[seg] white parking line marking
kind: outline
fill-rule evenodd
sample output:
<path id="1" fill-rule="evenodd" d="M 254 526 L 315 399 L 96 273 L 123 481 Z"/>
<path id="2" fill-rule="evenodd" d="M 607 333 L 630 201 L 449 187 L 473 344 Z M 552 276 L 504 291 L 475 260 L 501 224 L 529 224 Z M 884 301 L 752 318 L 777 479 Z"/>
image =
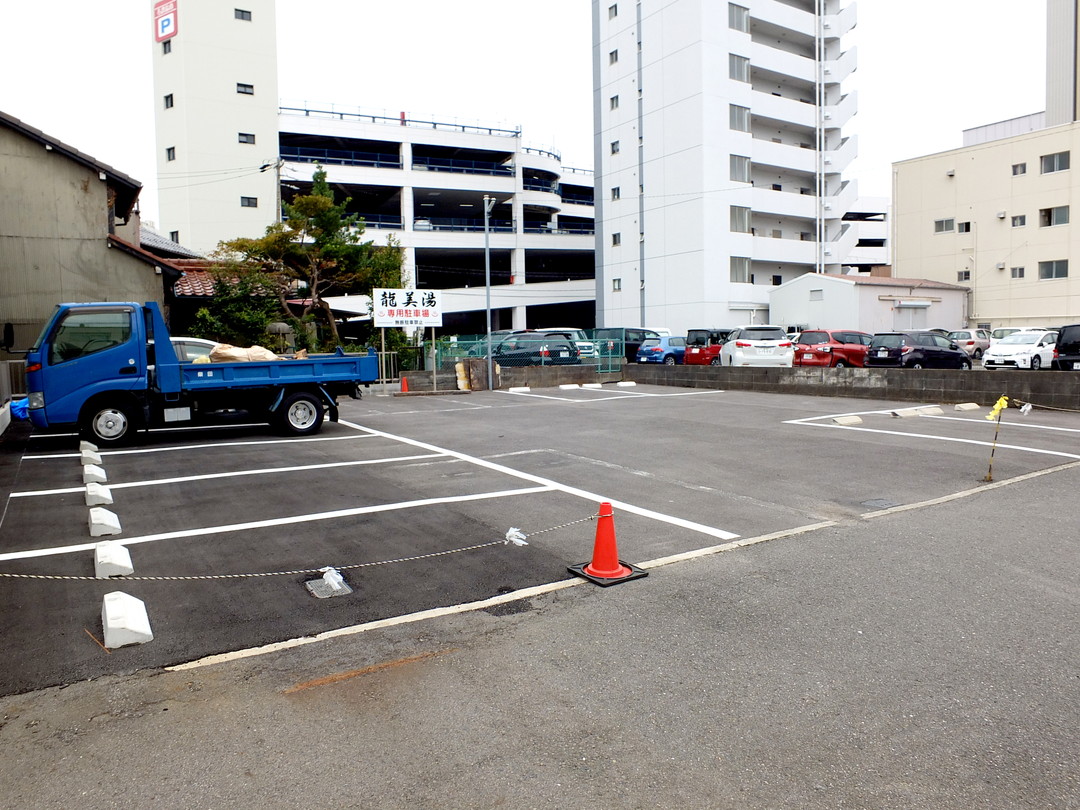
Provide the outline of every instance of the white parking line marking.
<path id="1" fill-rule="evenodd" d="M 206 527 L 199 529 L 183 530 L 126 538 L 116 538 L 125 546 L 175 539 L 183 539 L 223 533 L 229 533 L 347 517 L 434 505 L 466 502 L 553 491 L 554 487 L 546 486 L 533 487 L 457 496 L 450 496 L 384 504 L 318 513 L 305 514 L 288 517 Z M 26 559 L 92 550 L 96 547 L 97 542 L 0 554 L 0 561 Z"/>
<path id="2" fill-rule="evenodd" d="M 555 481 L 516 470 L 490 461 L 409 438 L 387 433 L 342 420 L 339 424 L 416 447 L 454 457 L 473 464 L 547 487 L 553 490 L 576 496 L 597 503 L 610 502 L 614 508 L 666 523 L 710 536 L 726 540 L 736 539 L 739 535 L 723 530 L 639 507 L 632 504 L 576 488 L 567 486 Z"/>
<path id="3" fill-rule="evenodd" d="M 912 438 L 920 438 L 936 441 L 960 443 L 1002 449 L 1006 449 L 1073 459 L 1080 459 L 1080 454 L 1069 453 L 1014 445 L 997 442 L 977 440 L 900 431 L 841 425 L 830 423 L 823 423 L 816 420 L 846 415 L 858 415 L 876 413 L 890 413 L 890 411 L 867 411 L 848 414 L 838 414 L 827 417 L 811 417 L 795 420 L 787 420 L 784 424 L 791 424 L 832 429 L 858 431 Z M 921 416 L 917 418 L 943 418 Z"/>
<path id="4" fill-rule="evenodd" d="M 1080 433 L 1080 429 L 1055 426 L 1033 424 L 1025 421 L 1006 421 L 1002 420 L 1002 427 L 1007 428 L 1016 427 L 1073 433 Z M 926 416 L 923 418 L 967 422 L 971 424 L 986 424 L 985 416 L 981 419 L 976 419 L 959 417 L 939 416 Z"/>
<path id="5" fill-rule="evenodd" d="M 122 483 L 110 483 L 110 490 L 132 488 L 215 479 L 304 471 L 333 468 L 413 461 L 417 459 L 440 458 L 443 454 L 418 454 L 415 455 L 366 460 L 359 460 L 287 467 L 253 469 L 231 472 L 187 476 L 162 479 L 150 479 L 141 481 Z M 8 496 L 12 498 L 78 493 L 86 491 L 85 486 L 45 490 L 13 492 Z"/>
<path id="6" fill-rule="evenodd" d="M 262 440 L 227 442 L 218 442 L 206 444 L 185 445 L 136 449 L 118 450 L 98 450 L 102 456 L 134 455 L 205 449 L 214 449 L 228 447 L 250 446 L 318 442 L 354 440 L 361 437 L 354 435 L 318 437 L 286 438 L 270 440 Z M 24 458 L 33 460 L 48 459 L 79 458 L 81 453 L 28 455 Z"/>

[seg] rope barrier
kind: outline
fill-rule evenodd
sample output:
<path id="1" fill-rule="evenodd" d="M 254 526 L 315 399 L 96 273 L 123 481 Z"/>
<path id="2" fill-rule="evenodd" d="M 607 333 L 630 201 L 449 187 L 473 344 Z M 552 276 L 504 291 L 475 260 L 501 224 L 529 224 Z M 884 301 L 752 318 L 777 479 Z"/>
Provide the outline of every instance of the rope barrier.
<path id="1" fill-rule="evenodd" d="M 501 545 L 527 545 L 524 538 L 562 529 L 597 519 L 599 515 L 595 514 L 585 518 L 525 534 L 512 527 L 504 539 L 448 550 L 433 552 L 427 554 L 339 566 L 333 566 L 337 571 L 342 571 L 410 562 L 434 558 Z M 328 569 L 325 567 L 267 572 L 223 574 L 211 575 L 162 576 L 124 576 L 106 578 L 110 581 L 192 581 L 255 578 L 309 574 L 321 574 Z M 104 581 L 104 579 L 92 576 L 68 575 L 26 574 L 6 572 L 0 572 L 0 578 L 78 581 Z"/>

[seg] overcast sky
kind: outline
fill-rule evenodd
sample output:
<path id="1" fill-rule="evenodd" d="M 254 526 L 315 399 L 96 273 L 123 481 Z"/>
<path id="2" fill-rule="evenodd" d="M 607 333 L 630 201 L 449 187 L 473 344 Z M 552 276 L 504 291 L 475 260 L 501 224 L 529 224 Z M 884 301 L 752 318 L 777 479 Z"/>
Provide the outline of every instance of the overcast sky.
<path id="1" fill-rule="evenodd" d="M 458 0 L 400 0 L 378 3 L 355 0 L 278 0 L 279 94 L 283 102 L 303 101 L 449 121 L 523 127 L 525 144 L 561 152 L 565 166 L 592 168 L 591 7 L 589 0 Z M 861 195 L 889 196 L 891 162 L 959 147 L 964 129 L 1045 109 L 1045 4 L 1040 0 L 1018 5 L 1014 0 L 857 0 L 859 24 L 843 45 L 858 48 L 858 69 L 843 88 L 858 91 L 858 114 L 844 132 L 859 136 L 859 157 L 846 177 L 858 180 Z M 154 100 L 150 73 L 153 42 L 150 0 L 51 0 L 44 2 L 4 0 L 0 12 L 0 109 L 143 182 L 142 211 L 149 221 L 157 217 L 153 127 Z"/>

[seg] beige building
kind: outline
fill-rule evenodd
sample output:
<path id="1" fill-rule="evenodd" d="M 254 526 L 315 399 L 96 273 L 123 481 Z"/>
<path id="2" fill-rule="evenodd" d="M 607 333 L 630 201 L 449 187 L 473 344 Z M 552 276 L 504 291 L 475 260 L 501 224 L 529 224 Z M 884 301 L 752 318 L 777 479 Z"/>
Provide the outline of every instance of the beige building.
<path id="1" fill-rule="evenodd" d="M 1073 160 L 1080 160 L 1080 124 L 1072 123 L 893 164 L 893 228 L 894 272 L 899 276 L 924 278 L 968 286 L 971 290 L 965 317 L 967 326 L 1057 325 L 1080 320 L 1080 234 L 1074 222 L 1080 211 L 1071 212 L 1072 198 L 1080 192 L 1080 166 L 1072 168 Z"/>
<path id="2" fill-rule="evenodd" d="M 1080 81 L 1077 32 L 1080 19 L 1077 0 L 1047 0 L 1046 111 L 965 131 L 963 148 L 896 163 L 893 167 L 893 214 L 891 239 L 895 274 L 969 286 L 965 325 L 975 327 L 1060 325 L 1080 320 L 1080 232 L 1073 223 L 1080 213 L 1071 210 L 1072 198 L 1080 189 L 1080 128 L 1077 112 Z"/>
<path id="3" fill-rule="evenodd" d="M 57 303 L 113 300 L 164 301 L 165 287 L 180 275 L 171 266 L 139 247 L 138 182 L 13 117 L 0 113 L 0 323 L 13 323 L 15 348 L 28 349 Z M 10 355 L 0 352 L 0 357 L 11 359 Z"/>

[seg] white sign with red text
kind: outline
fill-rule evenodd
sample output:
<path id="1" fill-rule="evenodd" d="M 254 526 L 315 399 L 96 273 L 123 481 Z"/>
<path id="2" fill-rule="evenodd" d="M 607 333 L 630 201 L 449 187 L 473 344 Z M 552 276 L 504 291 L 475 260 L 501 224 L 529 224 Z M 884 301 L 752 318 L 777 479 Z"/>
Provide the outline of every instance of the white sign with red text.
<path id="1" fill-rule="evenodd" d="M 439 290 L 419 289 L 400 289 L 374 288 L 372 296 L 372 306 L 374 327 L 442 327 L 442 311 Z"/>

